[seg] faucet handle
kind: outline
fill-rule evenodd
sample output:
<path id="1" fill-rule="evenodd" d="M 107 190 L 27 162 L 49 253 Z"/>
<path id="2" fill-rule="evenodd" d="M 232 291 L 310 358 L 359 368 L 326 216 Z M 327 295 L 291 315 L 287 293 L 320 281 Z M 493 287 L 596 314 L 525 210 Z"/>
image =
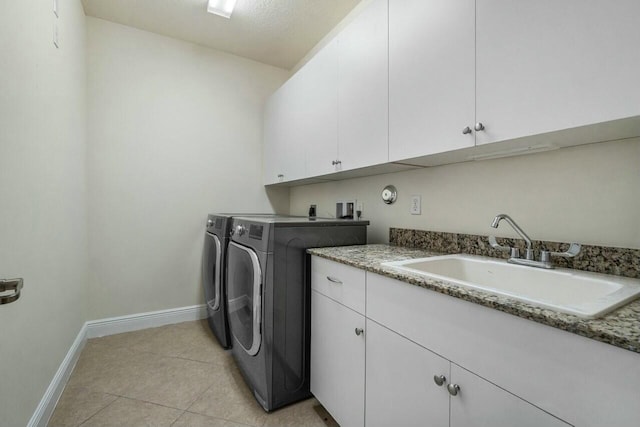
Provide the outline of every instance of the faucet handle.
<path id="1" fill-rule="evenodd" d="M 571 258 L 577 256 L 581 251 L 581 245 L 577 243 L 571 243 L 569 249 L 565 252 L 551 252 L 546 250 L 542 250 L 540 254 L 540 261 L 545 262 L 550 262 L 551 256 L 555 256 L 567 258 Z"/>
<path id="2" fill-rule="evenodd" d="M 499 245 L 495 237 L 496 236 L 491 235 L 489 236 L 488 237 L 489 243 L 491 247 L 497 250 L 502 251 L 508 252 L 512 249 L 508 246 Z"/>
<path id="3" fill-rule="evenodd" d="M 578 255 L 581 251 L 581 245 L 577 243 L 571 243 L 569 248 L 567 251 L 563 252 L 550 252 L 550 256 L 555 256 L 568 258 L 572 258 Z"/>

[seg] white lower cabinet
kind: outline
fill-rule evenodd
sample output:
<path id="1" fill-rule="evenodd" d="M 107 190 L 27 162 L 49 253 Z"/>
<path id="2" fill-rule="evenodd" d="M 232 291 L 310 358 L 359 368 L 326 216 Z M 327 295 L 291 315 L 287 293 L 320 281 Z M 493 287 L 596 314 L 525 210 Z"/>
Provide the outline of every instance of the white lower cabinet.
<path id="1" fill-rule="evenodd" d="M 551 414 L 572 425 L 583 427 L 617 427 L 640 426 L 640 412 L 637 407 L 640 400 L 640 354 L 516 316 L 386 277 L 366 272 L 366 317 L 447 359 L 489 382 L 484 384 L 506 396 L 517 396 L 520 404 L 529 402 L 532 410 Z M 461 388 L 458 400 L 452 399 L 452 427 L 463 425 L 501 425 L 493 421 L 487 424 L 474 424 L 464 417 L 460 423 L 454 423 L 461 412 L 453 410 L 458 405 L 465 408 L 467 417 L 478 421 L 483 413 L 479 407 L 498 415 L 518 407 L 491 397 L 491 405 L 479 399 L 488 394 L 484 391 L 477 392 L 453 370 L 451 380 Z M 508 422 L 502 425 L 528 425 Z"/>
<path id="2" fill-rule="evenodd" d="M 446 390 L 446 383 L 439 387 L 434 382 L 433 375 L 449 377 L 449 361 L 431 352 L 371 320 L 367 320 L 366 357 L 366 426 L 407 426 L 449 427 L 449 395 Z"/>
<path id="3" fill-rule="evenodd" d="M 312 294 L 311 329 L 311 391 L 342 427 L 357 426 L 364 426 L 365 372 L 365 320 L 364 316 L 325 296 L 314 290 Z"/>
<path id="4" fill-rule="evenodd" d="M 450 427 L 568 427 L 568 424 L 472 373 L 452 363 L 449 383 L 453 387 L 458 386 L 457 394 L 450 397 Z"/>
<path id="5" fill-rule="evenodd" d="M 571 425 L 583 427 L 617 427 L 640 426 L 640 412 L 637 408 L 640 401 L 640 358 L 637 353 L 393 279 L 357 269 L 313 256 L 312 261 L 311 390 L 342 427 L 359 426 L 500 427 L 558 427 Z M 363 334 L 356 335 L 356 329 L 363 329 Z"/>
<path id="6" fill-rule="evenodd" d="M 401 426 L 459 427 L 567 427 L 567 424 L 523 400 L 386 328 L 367 319 L 366 370 L 366 425 L 371 427 L 396 425 Z"/>

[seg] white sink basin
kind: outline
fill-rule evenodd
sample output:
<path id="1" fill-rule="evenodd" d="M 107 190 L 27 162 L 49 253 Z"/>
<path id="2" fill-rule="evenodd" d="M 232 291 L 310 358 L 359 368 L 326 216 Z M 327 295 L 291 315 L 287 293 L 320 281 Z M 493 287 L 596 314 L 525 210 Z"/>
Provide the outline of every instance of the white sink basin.
<path id="1" fill-rule="evenodd" d="M 599 317 L 619 307 L 640 296 L 640 280 L 566 269 L 547 270 L 511 264 L 498 259 L 467 255 L 449 255 L 383 263 L 392 268 L 454 283 L 466 287 L 482 290 L 493 294 L 506 296 L 533 305 L 575 315 L 584 318 L 594 318 Z"/>

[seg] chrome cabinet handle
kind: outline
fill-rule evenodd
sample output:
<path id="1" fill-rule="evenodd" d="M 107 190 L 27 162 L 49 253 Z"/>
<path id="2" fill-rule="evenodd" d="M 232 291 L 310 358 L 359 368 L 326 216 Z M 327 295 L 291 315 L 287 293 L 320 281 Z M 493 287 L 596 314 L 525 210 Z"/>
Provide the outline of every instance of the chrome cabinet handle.
<path id="1" fill-rule="evenodd" d="M 446 377 L 443 375 L 434 375 L 433 379 L 436 385 L 441 386 L 446 382 Z"/>
<path id="2" fill-rule="evenodd" d="M 358 336 L 362 335 L 364 332 L 365 331 L 361 328 L 355 328 L 355 334 Z"/>
<path id="3" fill-rule="evenodd" d="M 468 126 L 463 129 L 462 134 L 470 134 L 472 133 L 472 129 Z"/>
<path id="4" fill-rule="evenodd" d="M 485 126 L 480 122 L 479 122 L 475 124 L 474 129 L 477 131 L 481 131 L 485 130 Z"/>
<path id="5" fill-rule="evenodd" d="M 448 384 L 447 387 L 447 389 L 450 395 L 455 396 L 457 396 L 460 390 L 460 389 L 459 385 L 455 384 Z"/>
<path id="6" fill-rule="evenodd" d="M 23 278 L 18 278 L 16 279 L 6 279 L 0 280 L 0 293 L 11 292 L 10 294 L 4 295 L 0 295 L 0 305 L 5 304 L 11 303 L 15 301 L 20 297 L 21 291 L 23 287 Z"/>
<path id="7" fill-rule="evenodd" d="M 333 160 L 332 163 L 332 165 L 340 165 L 341 163 L 341 161 L 339 160 Z"/>
<path id="8" fill-rule="evenodd" d="M 344 283 L 338 279 L 331 276 L 326 276 L 327 280 L 331 281 L 330 282 L 342 285 Z"/>

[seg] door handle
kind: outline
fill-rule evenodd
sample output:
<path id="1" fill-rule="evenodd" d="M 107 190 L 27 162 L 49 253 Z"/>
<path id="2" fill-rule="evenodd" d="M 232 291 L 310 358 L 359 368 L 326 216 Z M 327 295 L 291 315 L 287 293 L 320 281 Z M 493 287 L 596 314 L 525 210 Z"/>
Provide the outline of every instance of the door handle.
<path id="1" fill-rule="evenodd" d="M 23 278 L 18 278 L 16 279 L 0 279 L 0 305 L 5 304 L 11 303 L 17 300 L 20 296 L 21 291 L 23 286 Z M 11 293 L 4 294 L 8 292 Z"/>

